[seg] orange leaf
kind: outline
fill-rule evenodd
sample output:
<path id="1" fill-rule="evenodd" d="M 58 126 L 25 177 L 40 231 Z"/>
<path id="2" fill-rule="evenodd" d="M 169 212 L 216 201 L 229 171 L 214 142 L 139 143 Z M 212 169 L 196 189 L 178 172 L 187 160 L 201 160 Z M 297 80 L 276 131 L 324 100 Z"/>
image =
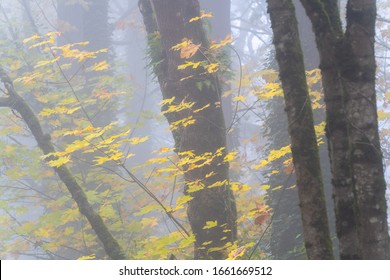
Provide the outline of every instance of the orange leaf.
<path id="1" fill-rule="evenodd" d="M 261 214 L 255 218 L 255 224 L 257 225 L 261 225 L 265 223 L 269 218 L 270 215 L 269 215 L 268 211 L 264 211 L 266 212 L 259 213 Z"/>

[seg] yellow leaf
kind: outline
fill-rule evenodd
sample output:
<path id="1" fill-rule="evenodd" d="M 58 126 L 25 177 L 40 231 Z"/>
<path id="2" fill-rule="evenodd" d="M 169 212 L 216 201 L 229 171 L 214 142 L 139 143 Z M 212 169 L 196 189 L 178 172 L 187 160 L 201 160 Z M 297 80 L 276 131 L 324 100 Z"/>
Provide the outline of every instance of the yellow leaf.
<path id="1" fill-rule="evenodd" d="M 160 103 L 160 105 L 172 104 L 172 103 L 175 99 L 175 95 L 174 97 L 167 99 L 162 100 Z"/>
<path id="2" fill-rule="evenodd" d="M 109 65 L 105 59 L 104 61 L 98 62 L 100 63 L 95 63 L 91 68 L 92 71 L 101 71 L 109 69 Z"/>
<path id="3" fill-rule="evenodd" d="M 231 185 L 231 190 L 235 192 L 246 192 L 252 189 L 251 188 L 250 186 L 246 184 L 242 184 L 237 182 L 232 182 Z"/>
<path id="4" fill-rule="evenodd" d="M 323 136 L 325 133 L 326 122 L 324 121 L 322 122 L 314 127 L 315 128 L 315 132 L 317 137 Z"/>
<path id="5" fill-rule="evenodd" d="M 378 110 L 378 120 L 382 121 L 390 117 L 390 113 L 388 112 L 383 111 L 385 110 Z"/>
<path id="6" fill-rule="evenodd" d="M 83 256 L 78 258 L 77 260 L 92 260 L 96 259 L 96 255 L 94 254 L 89 255 Z"/>
<path id="7" fill-rule="evenodd" d="M 205 65 L 204 67 L 208 73 L 214 73 L 218 71 L 219 64 L 215 63 L 211 63 L 213 64 Z"/>
<path id="8" fill-rule="evenodd" d="M 147 136 L 143 137 L 134 137 L 130 139 L 130 144 L 132 145 L 136 145 L 144 142 L 148 140 L 150 138 Z"/>
<path id="9" fill-rule="evenodd" d="M 219 224 L 218 223 L 217 221 L 207 221 L 205 227 L 204 225 L 203 229 L 210 229 L 215 227 Z"/>
<path id="10" fill-rule="evenodd" d="M 66 148 L 64 152 L 66 154 L 70 154 L 78 150 L 80 150 L 84 148 L 89 146 L 91 144 L 88 141 L 84 140 L 77 140 L 70 144 L 66 147 Z"/>
<path id="11" fill-rule="evenodd" d="M 194 69 L 197 69 L 199 66 L 201 62 L 196 62 L 186 61 L 186 63 L 184 64 L 182 64 L 178 66 L 178 70 L 183 70 L 190 67 Z"/>
<path id="12" fill-rule="evenodd" d="M 206 187 L 209 187 L 207 188 L 221 187 L 226 185 L 227 183 L 228 185 L 228 181 L 226 180 L 222 180 L 224 181 L 218 181 Z"/>
<path id="13" fill-rule="evenodd" d="M 34 35 L 30 37 L 23 40 L 24 45 L 25 44 L 29 42 L 29 41 L 36 40 L 41 38 L 42 37 L 38 35 Z"/>
<path id="14" fill-rule="evenodd" d="M 101 165 L 106 162 L 109 161 L 117 161 L 123 157 L 123 153 L 121 152 L 117 152 L 110 156 L 104 157 L 98 157 L 100 156 L 94 157 L 97 159 L 93 160 L 96 162 L 96 165 Z"/>
<path id="15" fill-rule="evenodd" d="M 232 100 L 236 102 L 240 102 L 238 101 L 244 102 L 246 99 L 246 97 L 241 95 L 239 96 L 235 96 Z"/>
<path id="16" fill-rule="evenodd" d="M 272 191 L 275 191 L 283 188 L 283 186 L 280 186 L 273 188 Z"/>
<path id="17" fill-rule="evenodd" d="M 186 38 L 183 38 L 182 42 L 176 45 L 171 48 L 173 50 L 180 51 L 180 57 L 184 59 L 187 59 L 193 57 L 198 51 L 201 45 L 202 44 L 195 44 L 190 40 Z"/>
<path id="18" fill-rule="evenodd" d="M 243 256 L 245 253 L 247 249 L 247 248 L 244 247 L 246 246 L 241 246 L 236 249 L 232 250 L 229 254 L 227 260 L 235 260 Z"/>
<path id="19" fill-rule="evenodd" d="M 291 149 L 290 145 L 288 145 L 283 147 L 278 150 L 271 150 L 269 154 L 267 160 L 262 160 L 261 163 L 253 167 L 255 169 L 259 169 L 259 168 L 263 167 L 271 162 L 280 158 L 290 153 L 291 153 Z"/>
<path id="20" fill-rule="evenodd" d="M 194 197 L 187 195 L 183 195 L 185 196 L 178 197 L 176 201 L 177 204 L 184 204 L 192 200 L 193 198 Z"/>
<path id="21" fill-rule="evenodd" d="M 271 186 L 269 185 L 264 185 L 261 187 L 262 188 L 260 189 L 265 191 L 271 188 Z"/>
<path id="22" fill-rule="evenodd" d="M 197 113 L 204 110 L 209 107 L 210 107 L 210 104 L 208 104 L 206 105 L 201 108 L 197 109 L 192 112 Z"/>
<path id="23" fill-rule="evenodd" d="M 231 152 L 227 154 L 224 158 L 224 162 L 229 162 L 233 161 L 238 153 L 239 152 L 234 151 L 236 152 Z"/>
<path id="24" fill-rule="evenodd" d="M 173 150 L 173 148 L 163 147 L 156 151 L 151 152 L 153 153 L 157 153 L 160 154 L 167 153 Z"/>
<path id="25" fill-rule="evenodd" d="M 228 34 L 225 38 L 218 43 L 215 43 L 215 41 L 212 45 L 211 43 L 210 49 L 217 49 L 222 47 L 228 44 L 232 43 L 233 39 L 231 34 Z"/>
<path id="26" fill-rule="evenodd" d="M 48 164 L 49 166 L 58 168 L 59 167 L 69 162 L 70 162 L 70 156 L 64 156 L 62 157 L 57 158 L 59 159 L 49 161 Z"/>
<path id="27" fill-rule="evenodd" d="M 201 11 L 201 15 L 196 17 L 191 18 L 189 21 L 190 23 L 195 21 L 199 21 L 200 19 L 207 18 L 212 18 L 213 16 L 213 14 L 211 13 L 204 13 L 204 11 Z"/>
<path id="28" fill-rule="evenodd" d="M 34 67 L 34 69 L 48 65 L 48 64 L 52 64 L 56 62 L 61 58 L 59 57 L 57 57 L 51 60 L 49 60 L 39 61 Z"/>

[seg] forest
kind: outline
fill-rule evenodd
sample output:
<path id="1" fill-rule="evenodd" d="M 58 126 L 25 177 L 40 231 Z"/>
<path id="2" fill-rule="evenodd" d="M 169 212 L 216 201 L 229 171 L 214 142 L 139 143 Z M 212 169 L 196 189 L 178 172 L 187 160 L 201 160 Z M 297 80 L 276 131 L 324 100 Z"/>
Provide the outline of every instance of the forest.
<path id="1" fill-rule="evenodd" d="M 384 0 L 32 0 L 2 0 L 0 7 L 0 258 L 14 260 L 345 260 L 390 260 L 389 214 L 390 150 L 390 77 L 390 2 Z"/>

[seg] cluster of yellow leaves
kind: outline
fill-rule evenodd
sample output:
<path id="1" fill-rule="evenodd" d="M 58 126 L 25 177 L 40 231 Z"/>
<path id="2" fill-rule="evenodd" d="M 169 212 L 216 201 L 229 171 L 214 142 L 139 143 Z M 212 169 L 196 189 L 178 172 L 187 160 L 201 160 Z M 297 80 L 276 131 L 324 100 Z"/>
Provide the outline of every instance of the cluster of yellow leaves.
<path id="1" fill-rule="evenodd" d="M 72 108 L 68 108 L 65 106 L 56 106 L 58 107 L 50 108 L 43 108 L 41 112 L 40 111 L 39 116 L 44 117 L 48 117 L 52 115 L 59 115 L 63 114 L 70 115 L 79 110 L 80 108 L 81 110 L 81 106 L 76 106 Z"/>
<path id="2" fill-rule="evenodd" d="M 36 83 L 37 81 L 45 76 L 45 73 L 39 72 L 32 72 L 15 79 L 14 81 L 15 83 L 20 82 L 21 82 L 25 85 L 31 85 Z"/>
<path id="3" fill-rule="evenodd" d="M 186 117 L 179 120 L 171 123 L 170 126 L 170 130 L 173 131 L 174 131 L 180 128 L 189 126 L 196 123 L 196 119 L 191 115 L 188 117 Z"/>
<path id="4" fill-rule="evenodd" d="M 97 58 L 98 53 L 104 53 L 108 51 L 108 49 L 103 49 L 95 51 L 83 51 L 74 47 L 84 46 L 89 44 L 89 42 L 79 42 L 81 43 L 66 44 L 61 46 L 55 47 L 56 46 L 51 47 L 51 51 L 59 51 L 61 52 L 61 56 L 65 58 L 77 60 L 78 62 L 82 62 L 88 59 L 92 59 Z M 99 66 L 105 68 L 98 71 L 100 71 L 106 69 L 108 69 L 108 64 L 106 67 L 106 63 L 102 63 L 104 64 Z M 99 70 L 94 70 L 92 67 L 92 70 L 97 71 Z"/>
<path id="5" fill-rule="evenodd" d="M 170 104 L 167 109 L 161 112 L 162 114 L 173 113 L 179 112 L 184 110 L 191 109 L 195 104 L 195 102 L 187 102 L 184 100 L 183 100 L 179 103 L 181 104 L 172 104 L 172 101 Z"/>
<path id="6" fill-rule="evenodd" d="M 104 60 L 100 62 L 94 64 L 91 68 L 92 71 L 101 71 L 109 69 L 109 65 L 106 60 Z"/>
<path id="7" fill-rule="evenodd" d="M 292 146 L 288 145 L 276 150 L 274 150 L 270 151 L 266 160 L 262 160 L 259 164 L 253 167 L 255 169 L 259 169 L 274 161 L 287 155 L 291 153 L 291 147 Z"/>
<path id="8" fill-rule="evenodd" d="M 23 43 L 26 44 L 32 41 L 40 41 L 29 46 L 29 50 L 30 49 L 46 45 L 54 45 L 55 41 L 55 38 L 61 35 L 61 33 L 59 32 L 50 32 L 42 36 L 38 35 L 34 35 L 30 37 L 23 40 Z"/>
<path id="9" fill-rule="evenodd" d="M 268 100 L 274 97 L 279 96 L 283 96 L 283 90 L 281 87 L 280 83 L 268 83 L 263 86 L 259 87 L 255 87 L 254 89 L 251 93 L 255 95 L 261 100 Z"/>
<path id="10" fill-rule="evenodd" d="M 116 123 L 111 123 L 104 127 L 98 127 L 88 126 L 82 129 L 65 132 L 64 136 L 70 135 L 82 137 L 66 146 L 65 150 L 48 154 L 42 157 L 44 159 L 49 159 L 48 164 L 53 167 L 59 167 L 66 163 L 70 162 L 71 155 L 79 150 L 83 153 L 89 153 L 98 152 L 102 154 L 102 156 L 96 156 L 94 161 L 97 165 L 101 165 L 109 161 L 119 162 L 122 159 L 134 156 L 134 154 L 130 154 L 124 155 L 120 149 L 122 145 L 128 143 L 131 145 L 137 145 L 148 140 L 148 137 L 135 137 L 129 138 L 127 137 L 131 130 L 125 130 L 119 133 L 113 134 L 104 139 L 103 135 L 107 132 L 113 129 L 113 128 Z"/>
<path id="11" fill-rule="evenodd" d="M 214 41 L 210 46 L 210 49 L 218 49 L 223 47 L 227 45 L 232 43 L 233 42 L 233 38 L 231 34 L 228 34 L 227 36 L 218 43 Z"/>

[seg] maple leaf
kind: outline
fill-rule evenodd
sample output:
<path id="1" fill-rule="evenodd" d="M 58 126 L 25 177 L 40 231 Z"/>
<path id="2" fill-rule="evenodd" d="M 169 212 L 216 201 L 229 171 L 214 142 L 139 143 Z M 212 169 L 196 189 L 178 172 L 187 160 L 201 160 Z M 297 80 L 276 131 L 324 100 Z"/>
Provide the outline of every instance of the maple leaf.
<path id="1" fill-rule="evenodd" d="M 186 38 L 183 38 L 182 42 L 172 47 L 171 49 L 176 51 L 180 51 L 180 57 L 184 59 L 188 59 L 194 56 L 198 51 L 201 45 L 202 44 L 195 44 L 190 40 Z"/>

